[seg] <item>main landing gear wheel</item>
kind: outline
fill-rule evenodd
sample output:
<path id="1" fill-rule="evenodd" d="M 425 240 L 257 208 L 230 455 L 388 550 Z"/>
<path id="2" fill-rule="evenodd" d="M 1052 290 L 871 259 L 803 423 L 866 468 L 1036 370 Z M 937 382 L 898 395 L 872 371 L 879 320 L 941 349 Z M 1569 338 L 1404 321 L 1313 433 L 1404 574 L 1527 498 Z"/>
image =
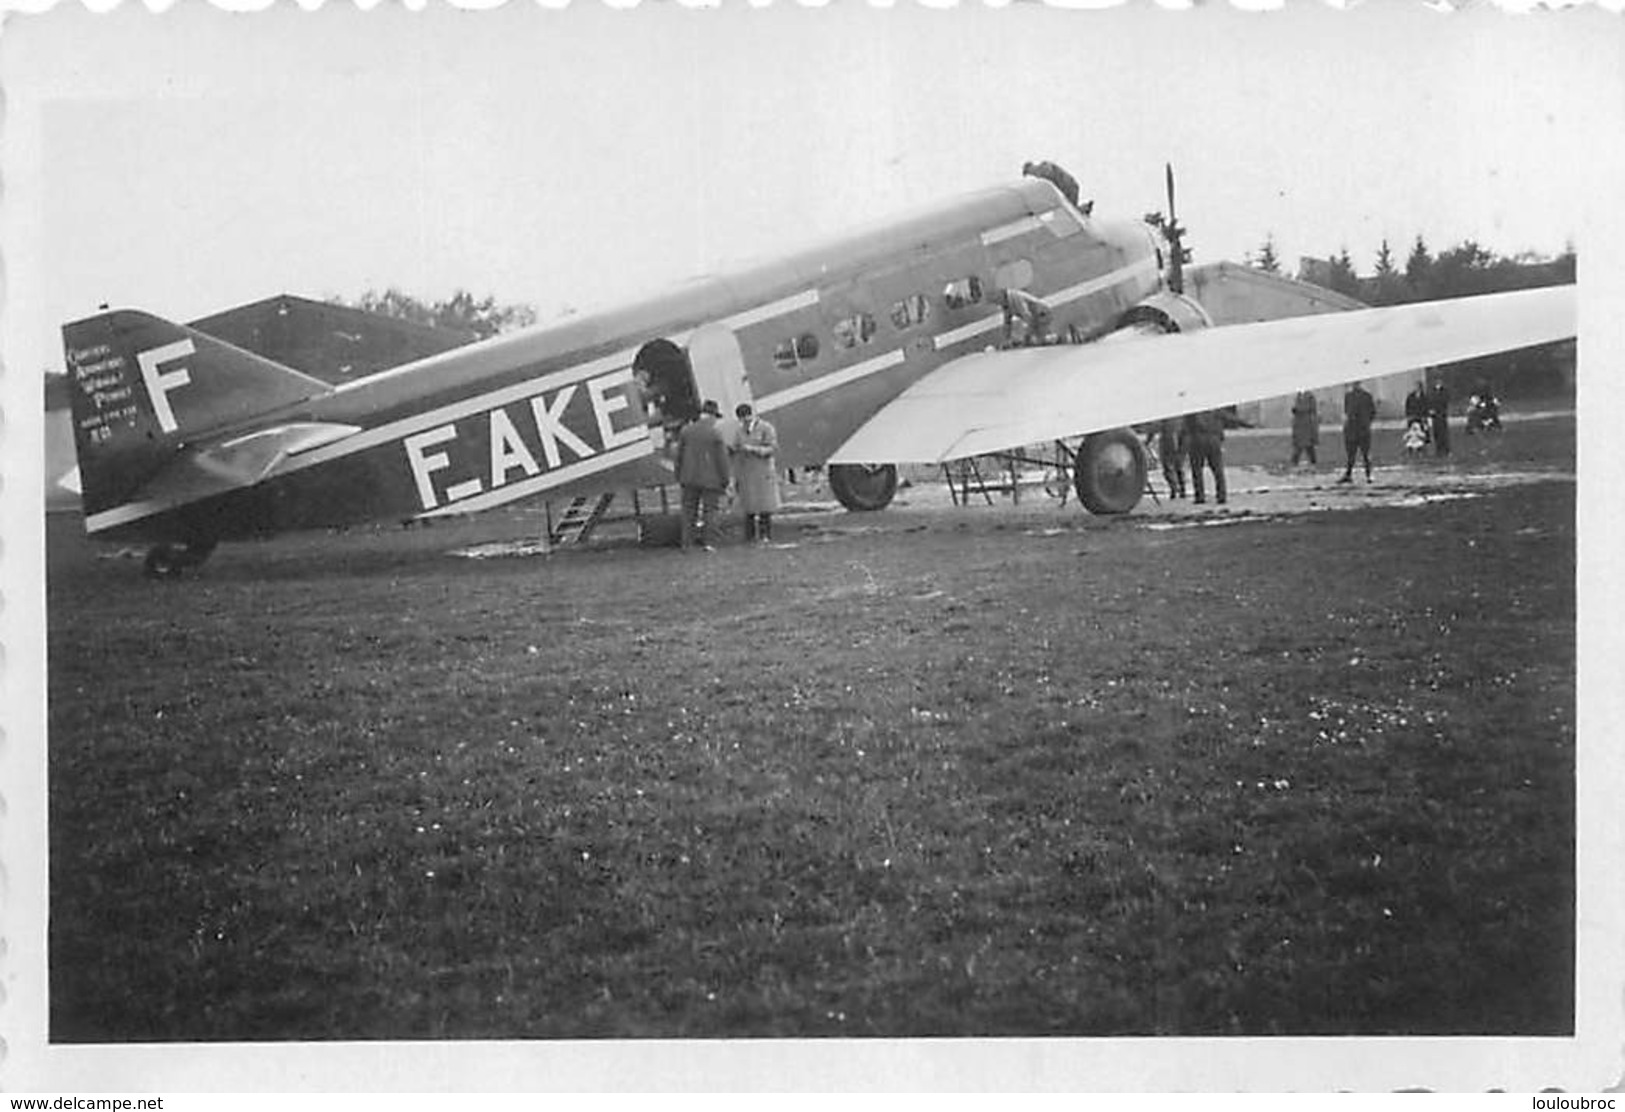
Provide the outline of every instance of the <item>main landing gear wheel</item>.
<path id="1" fill-rule="evenodd" d="M 885 508 L 893 500 L 898 484 L 897 468 L 891 464 L 873 465 L 832 464 L 828 468 L 828 480 L 832 493 L 845 508 L 852 511 L 873 511 Z"/>
<path id="2" fill-rule="evenodd" d="M 1147 485 L 1148 461 L 1144 447 L 1132 431 L 1127 429 L 1116 429 L 1086 436 L 1077 454 L 1074 470 L 1074 486 L 1080 501 L 1093 514 L 1120 514 L 1130 512 L 1139 501 Z"/>
<path id="3" fill-rule="evenodd" d="M 172 578 L 191 568 L 201 565 L 215 548 L 215 541 L 184 543 L 161 543 L 154 546 L 147 554 L 144 565 L 145 573 L 152 578 Z"/>

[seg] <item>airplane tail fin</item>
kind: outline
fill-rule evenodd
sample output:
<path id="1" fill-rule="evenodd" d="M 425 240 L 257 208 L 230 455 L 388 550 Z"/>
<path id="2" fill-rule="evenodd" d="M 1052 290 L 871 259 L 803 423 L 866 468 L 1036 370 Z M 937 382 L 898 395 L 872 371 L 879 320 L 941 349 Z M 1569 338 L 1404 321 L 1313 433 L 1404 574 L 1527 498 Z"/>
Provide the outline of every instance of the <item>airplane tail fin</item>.
<path id="1" fill-rule="evenodd" d="M 329 384 L 186 327 L 137 310 L 114 310 L 62 326 L 71 398 L 71 411 L 84 508 L 87 517 L 130 500 L 150 477 L 172 460 L 190 442 L 262 414 L 331 392 Z"/>

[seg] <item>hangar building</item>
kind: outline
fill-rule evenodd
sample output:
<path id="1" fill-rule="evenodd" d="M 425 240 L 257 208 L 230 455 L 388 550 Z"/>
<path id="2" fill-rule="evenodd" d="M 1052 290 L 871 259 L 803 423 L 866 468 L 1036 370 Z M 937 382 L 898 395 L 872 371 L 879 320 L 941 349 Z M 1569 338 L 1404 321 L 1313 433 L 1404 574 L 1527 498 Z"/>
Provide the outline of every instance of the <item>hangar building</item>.
<path id="1" fill-rule="evenodd" d="M 1217 326 L 1363 308 L 1365 303 L 1321 286 L 1229 262 L 1219 262 L 1192 268 L 1186 275 L 1186 291 L 1204 306 Z M 1363 382 L 1376 399 L 1379 419 L 1403 417 L 1405 397 L 1419 379 L 1419 372 L 1407 372 Z M 1290 428 L 1293 395 L 1288 395 L 1240 404 L 1237 408 L 1240 417 L 1259 427 Z M 1341 425 L 1344 385 L 1315 390 L 1322 425 Z"/>

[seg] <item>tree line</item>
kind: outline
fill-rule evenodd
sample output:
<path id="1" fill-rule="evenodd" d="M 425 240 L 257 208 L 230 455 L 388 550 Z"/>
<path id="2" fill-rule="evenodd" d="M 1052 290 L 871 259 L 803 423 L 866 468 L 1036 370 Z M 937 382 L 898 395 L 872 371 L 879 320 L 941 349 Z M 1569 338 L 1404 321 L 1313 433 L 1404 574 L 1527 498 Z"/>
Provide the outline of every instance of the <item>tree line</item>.
<path id="1" fill-rule="evenodd" d="M 479 341 L 512 329 L 527 327 L 536 323 L 538 314 L 533 306 L 520 303 L 498 304 L 493 294 L 478 298 L 469 291 L 459 288 L 449 298 L 438 301 L 425 301 L 392 286 L 382 292 L 370 288 L 358 298 L 328 297 L 329 302 L 442 330 L 463 333 Z"/>
<path id="2" fill-rule="evenodd" d="M 1571 246 L 1553 258 L 1525 252 L 1512 256 L 1497 255 L 1470 238 L 1435 254 L 1421 235 L 1417 235 L 1402 266 L 1386 238 L 1381 241 L 1371 274 L 1358 274 L 1346 246 L 1325 259 L 1304 259 L 1296 276 L 1376 307 L 1574 283 L 1576 272 L 1576 254 Z M 1517 396 L 1547 396 L 1572 390 L 1575 347 L 1573 340 L 1476 359 L 1438 369 L 1433 374 L 1444 379 L 1454 395 L 1460 395 L 1487 381 L 1499 394 Z M 1250 265 L 1272 273 L 1282 273 L 1272 235 L 1266 237 L 1259 249 L 1247 258 Z"/>
<path id="3" fill-rule="evenodd" d="M 1417 235 L 1402 268 L 1398 264 L 1388 239 L 1381 240 L 1372 274 L 1358 275 L 1346 246 L 1323 259 L 1305 258 L 1296 277 L 1378 306 L 1571 283 L 1575 280 L 1575 253 L 1572 246 L 1553 258 L 1527 251 L 1513 256 L 1497 255 L 1470 239 L 1436 254 L 1430 250 L 1422 234 Z M 1273 273 L 1283 272 L 1272 236 L 1267 236 L 1259 248 L 1246 259 L 1250 266 Z"/>

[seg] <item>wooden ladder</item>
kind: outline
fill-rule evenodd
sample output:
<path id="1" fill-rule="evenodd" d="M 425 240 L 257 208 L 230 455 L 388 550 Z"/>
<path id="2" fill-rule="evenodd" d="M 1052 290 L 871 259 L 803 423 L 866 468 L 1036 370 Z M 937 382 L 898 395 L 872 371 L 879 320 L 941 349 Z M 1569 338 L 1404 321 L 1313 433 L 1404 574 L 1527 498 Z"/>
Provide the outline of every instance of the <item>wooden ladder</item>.
<path id="1" fill-rule="evenodd" d="M 589 539 L 593 530 L 603 517 L 614 499 L 614 492 L 608 492 L 595 496 L 579 496 L 571 500 L 555 521 L 552 515 L 552 503 L 547 504 L 548 530 L 549 540 L 554 546 L 584 543 Z"/>

